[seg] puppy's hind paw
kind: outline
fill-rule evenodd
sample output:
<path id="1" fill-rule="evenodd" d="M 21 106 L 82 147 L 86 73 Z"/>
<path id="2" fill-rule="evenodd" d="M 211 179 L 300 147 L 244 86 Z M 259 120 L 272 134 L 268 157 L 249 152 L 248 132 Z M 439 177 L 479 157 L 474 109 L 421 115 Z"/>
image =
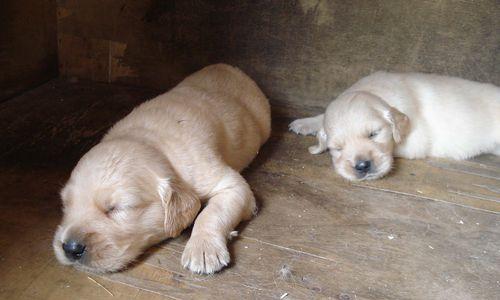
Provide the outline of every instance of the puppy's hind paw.
<path id="1" fill-rule="evenodd" d="M 187 243 L 182 256 L 182 265 L 186 268 L 195 273 L 202 274 L 213 274 L 229 264 L 230 260 L 230 255 L 227 249 L 226 243 L 226 239 L 222 236 L 200 233 L 199 233 L 191 237 Z"/>

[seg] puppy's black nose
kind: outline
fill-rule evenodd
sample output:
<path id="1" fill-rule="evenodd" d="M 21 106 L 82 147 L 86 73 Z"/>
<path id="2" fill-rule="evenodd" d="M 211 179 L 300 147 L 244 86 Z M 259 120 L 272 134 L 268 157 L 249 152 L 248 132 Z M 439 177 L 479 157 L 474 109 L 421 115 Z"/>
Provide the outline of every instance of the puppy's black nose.
<path id="1" fill-rule="evenodd" d="M 83 256 L 85 249 L 85 245 L 81 244 L 77 241 L 73 240 L 69 240 L 62 244 L 62 247 L 64 251 L 67 258 L 71 260 L 78 260 Z"/>
<path id="2" fill-rule="evenodd" d="M 367 160 L 358 160 L 355 165 L 355 169 L 360 173 L 366 173 L 370 170 L 371 166 L 371 161 Z"/>

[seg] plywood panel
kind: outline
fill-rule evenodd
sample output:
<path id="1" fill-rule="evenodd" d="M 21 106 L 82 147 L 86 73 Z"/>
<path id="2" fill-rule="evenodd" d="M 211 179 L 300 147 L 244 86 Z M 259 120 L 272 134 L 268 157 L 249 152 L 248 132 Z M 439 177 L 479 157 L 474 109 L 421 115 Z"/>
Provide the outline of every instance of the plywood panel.
<path id="1" fill-rule="evenodd" d="M 296 1 L 138 1 L 58 0 L 60 15 L 58 24 L 62 65 L 61 73 L 65 76 L 159 88 L 168 88 L 190 73 L 210 63 L 225 62 L 237 65 L 254 77 L 274 102 L 305 103 L 315 106 L 324 106 L 336 95 L 361 77 L 375 70 L 436 72 L 500 85 L 500 76 L 498 48 L 500 41 L 500 13 L 497 0 L 473 1 L 375 1 L 367 0 L 345 1 L 304 0 Z M 118 44 L 121 51 L 115 51 L 107 44 Z M 75 39 L 87 45 L 74 44 Z"/>
<path id="2" fill-rule="evenodd" d="M 57 48 L 56 25 L 56 5 L 55 0 L 2 0 L 0 4 L 0 102 L 12 96 L 41 84 L 57 76 Z"/>

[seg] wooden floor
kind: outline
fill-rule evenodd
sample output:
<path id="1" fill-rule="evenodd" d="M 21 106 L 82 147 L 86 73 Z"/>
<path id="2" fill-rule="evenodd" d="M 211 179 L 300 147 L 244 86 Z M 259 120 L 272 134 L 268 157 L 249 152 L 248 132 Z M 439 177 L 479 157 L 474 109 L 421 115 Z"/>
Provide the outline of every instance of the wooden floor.
<path id="1" fill-rule="evenodd" d="M 0 299 L 7 299 L 324 299 L 500 299 L 500 157 L 485 156 L 469 161 L 430 160 L 420 161 L 397 160 L 395 171 L 383 180 L 351 184 L 333 173 L 328 155 L 311 156 L 306 147 L 314 143 L 312 138 L 298 137 L 286 131 L 292 117 L 302 117 L 320 111 L 318 107 L 293 107 L 278 105 L 274 107 L 273 135 L 245 175 L 259 200 L 260 212 L 256 218 L 238 228 L 240 234 L 230 245 L 232 265 L 214 276 L 192 275 L 180 266 L 180 256 L 189 233 L 153 248 L 127 271 L 106 275 L 86 274 L 57 264 L 51 248 L 51 239 L 61 215 L 58 192 L 79 156 L 95 143 L 107 128 L 138 103 L 154 95 L 155 91 L 93 83 L 72 83 L 56 80 L 0 105 Z"/>

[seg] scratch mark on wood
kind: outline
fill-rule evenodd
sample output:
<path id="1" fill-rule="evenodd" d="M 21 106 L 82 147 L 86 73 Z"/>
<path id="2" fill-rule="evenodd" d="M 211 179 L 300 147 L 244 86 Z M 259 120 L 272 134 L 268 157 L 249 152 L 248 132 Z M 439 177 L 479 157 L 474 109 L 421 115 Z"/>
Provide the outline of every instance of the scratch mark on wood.
<path id="1" fill-rule="evenodd" d="M 492 175 L 485 174 L 472 171 L 464 170 L 464 169 L 452 167 L 450 164 L 434 162 L 435 161 L 429 161 L 429 164 L 435 167 L 446 170 L 471 175 L 477 176 L 490 179 L 499 180 L 500 182 L 500 177 Z"/>
<path id="2" fill-rule="evenodd" d="M 435 198 L 419 195 L 403 192 L 387 189 L 376 187 L 364 185 L 354 184 L 351 185 L 353 186 L 374 190 L 386 192 L 395 194 L 400 195 L 415 197 L 428 200 L 444 203 L 451 204 L 457 206 L 468 208 L 480 211 L 489 213 L 500 214 L 500 212 L 495 211 L 471 206 L 457 203 Z"/>
<path id="3" fill-rule="evenodd" d="M 304 255 L 324 260 L 332 262 L 337 263 L 335 260 L 325 257 L 307 252 L 287 247 L 279 245 L 264 241 L 254 238 L 244 236 L 240 236 L 240 238 L 245 239 L 251 240 L 259 243 L 275 247 L 284 250 Z"/>
<path id="4" fill-rule="evenodd" d="M 474 184 L 472 185 L 478 187 L 483 188 L 492 192 L 499 193 L 500 195 L 500 188 L 499 188 L 492 186 L 478 184 Z"/>
<path id="5" fill-rule="evenodd" d="M 489 201 L 494 201 L 492 202 L 500 203 L 500 198 L 491 198 L 484 196 L 476 195 L 468 193 L 455 190 L 448 190 L 450 193 L 468 197 L 470 197 L 482 200 Z"/>

